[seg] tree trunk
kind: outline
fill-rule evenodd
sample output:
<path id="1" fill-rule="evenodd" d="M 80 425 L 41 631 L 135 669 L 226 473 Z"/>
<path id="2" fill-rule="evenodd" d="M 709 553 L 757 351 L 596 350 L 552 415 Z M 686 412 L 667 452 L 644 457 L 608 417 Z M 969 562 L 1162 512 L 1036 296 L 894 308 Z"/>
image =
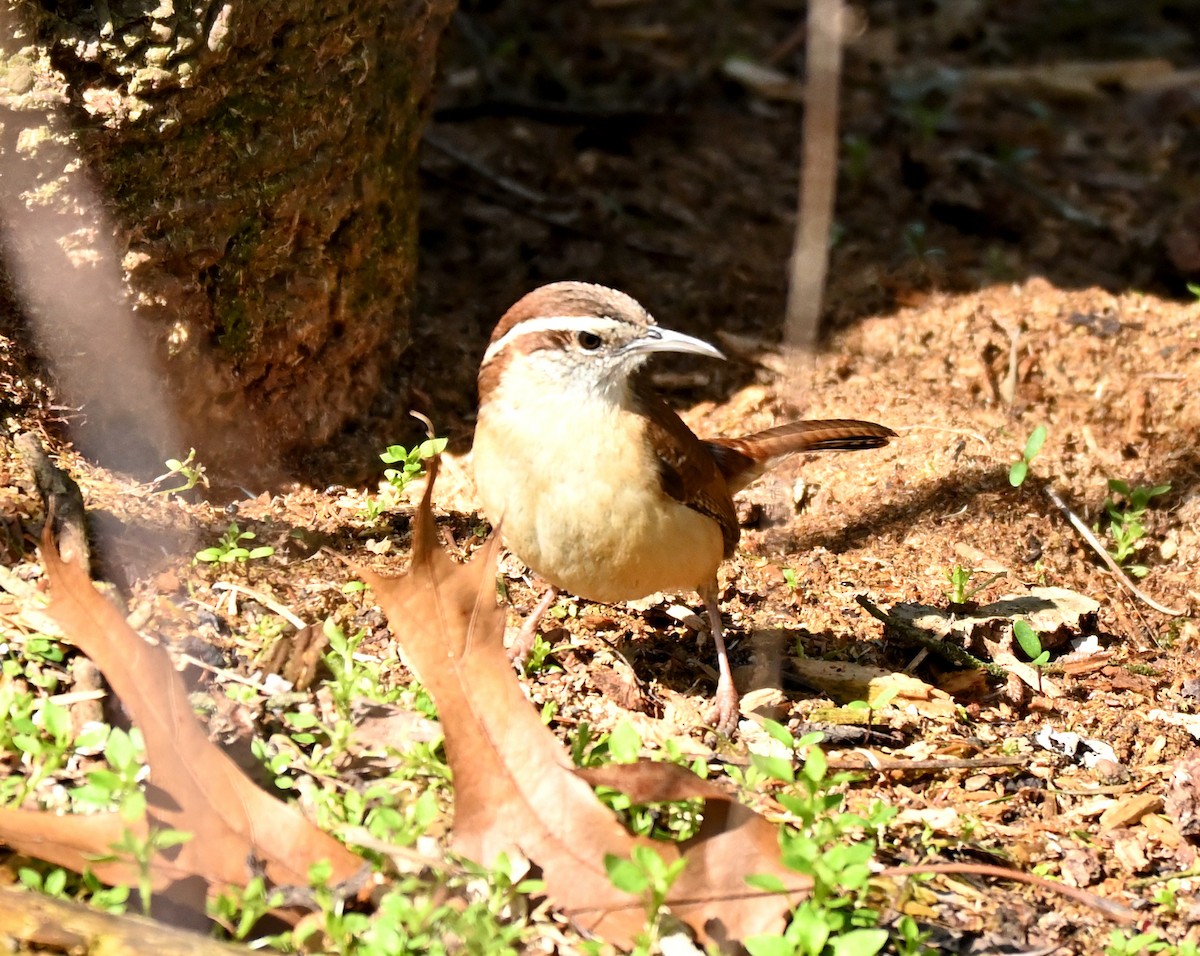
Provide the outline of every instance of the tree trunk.
<path id="1" fill-rule="evenodd" d="M 84 405 L 92 448 L 117 465 L 151 467 L 196 445 L 202 461 L 237 475 L 268 474 L 281 456 L 327 444 L 401 390 L 394 379 L 397 358 L 408 341 L 416 251 L 416 154 L 438 41 L 454 0 L 282 0 L 43 0 L 10 7 L 0 70 L 0 177 L 4 182 L 4 241 L 16 291 L 52 355 L 66 402 Z M 132 306 L 132 334 L 114 334 L 99 312 Z M 164 409 L 144 387 L 166 380 L 165 405 L 178 411 L 180 425 L 153 421 Z M 92 284 L 66 298 L 61 270 L 82 270 Z M 26 222 L 36 210 L 51 218 L 50 239 Z M 131 367 L 148 337 L 151 365 L 144 374 Z"/>

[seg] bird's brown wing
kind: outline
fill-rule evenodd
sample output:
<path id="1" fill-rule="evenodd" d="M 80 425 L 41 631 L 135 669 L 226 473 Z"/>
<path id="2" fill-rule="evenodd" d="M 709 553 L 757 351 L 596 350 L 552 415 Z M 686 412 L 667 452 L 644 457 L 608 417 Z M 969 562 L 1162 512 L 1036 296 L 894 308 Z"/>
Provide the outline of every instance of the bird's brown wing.
<path id="1" fill-rule="evenodd" d="M 670 407 L 647 390 L 637 389 L 635 393 L 641 411 L 648 420 L 648 437 L 654 451 L 662 490 L 670 497 L 713 519 L 721 528 L 726 558 L 732 554 L 739 539 L 740 531 L 730 491 L 708 445 L 697 437 Z"/>

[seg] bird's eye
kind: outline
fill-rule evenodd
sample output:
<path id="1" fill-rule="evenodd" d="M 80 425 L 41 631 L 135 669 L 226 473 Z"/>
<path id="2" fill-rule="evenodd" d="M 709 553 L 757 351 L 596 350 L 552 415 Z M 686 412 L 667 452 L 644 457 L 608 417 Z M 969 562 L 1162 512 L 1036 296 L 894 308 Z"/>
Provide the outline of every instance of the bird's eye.
<path id="1" fill-rule="evenodd" d="M 577 336 L 577 340 L 580 346 L 586 350 L 596 350 L 604 343 L 600 336 L 594 333 L 586 331 L 580 331 Z"/>

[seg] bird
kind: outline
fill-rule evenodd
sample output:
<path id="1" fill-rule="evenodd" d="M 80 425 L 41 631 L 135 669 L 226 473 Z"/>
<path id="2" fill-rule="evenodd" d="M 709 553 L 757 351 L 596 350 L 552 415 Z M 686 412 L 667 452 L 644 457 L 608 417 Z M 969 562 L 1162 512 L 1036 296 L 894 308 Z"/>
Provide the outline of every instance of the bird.
<path id="1" fill-rule="evenodd" d="M 656 592 L 697 592 L 705 605 L 717 657 L 718 677 L 712 721 L 718 733 L 733 734 L 740 715 L 740 702 L 728 659 L 718 597 L 718 567 L 735 552 L 741 532 L 732 497 L 778 462 L 799 451 L 878 449 L 897 435 L 884 425 L 854 420 L 798 421 L 735 438 L 700 439 L 650 386 L 642 372 L 649 358 L 667 351 L 723 360 L 723 354 L 708 342 L 661 326 L 633 297 L 602 285 L 562 280 L 528 292 L 501 317 L 491 336 L 478 371 L 478 408 L 473 446 L 474 477 L 484 512 L 508 549 L 551 586 L 514 641 L 515 656 L 528 655 L 538 622 L 563 590 L 589 601 L 610 604 L 643 598 Z"/>

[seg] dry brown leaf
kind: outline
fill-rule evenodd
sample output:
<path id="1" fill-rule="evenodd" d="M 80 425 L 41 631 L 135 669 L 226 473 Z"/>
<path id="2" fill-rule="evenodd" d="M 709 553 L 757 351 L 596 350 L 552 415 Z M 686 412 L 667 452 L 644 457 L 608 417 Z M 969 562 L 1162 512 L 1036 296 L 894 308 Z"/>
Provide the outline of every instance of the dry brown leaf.
<path id="1" fill-rule="evenodd" d="M 910 675 L 868 665 L 803 658 L 795 658 L 790 663 L 794 671 L 805 684 L 829 695 L 831 699 L 843 703 L 862 701 L 872 704 L 883 697 L 899 706 L 912 706 L 920 716 L 937 719 L 952 719 L 956 716 L 955 704 L 948 693 Z"/>
<path id="2" fill-rule="evenodd" d="M 138 838 L 145 838 L 146 827 L 143 821 L 130 827 L 117 813 L 59 815 L 46 811 L 0 808 L 0 842 L 27 856 L 78 872 L 88 867 L 101 881 L 114 885 L 136 885 L 139 876 L 137 866 L 131 861 L 99 861 L 94 858 L 111 853 L 111 846 L 119 841 L 127 828 L 132 829 Z M 164 873 L 161 887 L 172 877 Z"/>
<path id="3" fill-rule="evenodd" d="M 143 734 L 151 771 L 151 782 L 147 789 L 148 825 L 190 832 L 191 840 L 157 855 L 151 867 L 155 887 L 177 890 L 181 882 L 189 883 L 186 905 L 203 909 L 205 884 L 243 886 L 259 869 L 276 885 L 307 885 L 310 864 L 328 859 L 334 882 L 348 879 L 362 862 L 335 839 L 316 827 L 296 808 L 259 789 L 208 737 L 193 713 L 182 681 L 164 650 L 147 642 L 128 626 L 117 609 L 99 594 L 83 569 L 63 562 L 49 536 L 43 539 L 42 556 L 51 583 L 52 601 L 48 611 L 70 640 L 97 664 Z M 125 828 L 121 819 L 102 815 L 97 823 L 46 813 L 35 826 L 29 818 L 0 817 L 6 823 L 0 839 L 22 852 L 37 856 L 54 852 L 58 864 L 78 869 L 91 864 L 87 857 L 106 854 Z"/>
<path id="4" fill-rule="evenodd" d="M 411 667 L 423 681 L 438 709 L 455 784 L 454 849 L 487 866 L 502 852 L 518 851 L 541 868 L 548 898 L 584 928 L 626 947 L 645 924 L 641 901 L 613 887 L 603 865 L 607 855 L 628 858 L 636 845 L 651 845 L 668 863 L 684 852 L 690 861 L 667 903 L 706 941 L 723 942 L 752 932 L 779 931 L 789 901 L 752 892 L 743 881 L 745 874 L 781 870 L 773 828 L 746 809 L 714 794 L 713 787 L 691 774 L 685 787 L 676 768 L 663 765 L 621 772 L 647 789 L 709 799 L 711 809 L 701 832 L 689 846 L 649 840 L 629 835 L 575 770 L 569 755 L 525 697 L 503 649 L 504 617 L 493 596 L 498 539 L 494 538 L 468 564 L 458 565 L 437 546 L 430 501 L 433 474 L 414 525 L 412 568 L 406 576 L 388 579 L 363 569 L 362 577 L 374 590 Z M 801 878 L 791 873 L 792 885 L 802 887 Z"/>
<path id="5" fill-rule="evenodd" d="M 702 930 L 707 937 L 724 946 L 753 935 L 778 932 L 781 911 L 788 905 L 781 897 L 761 894 L 748 887 L 744 879 L 751 875 L 771 875 L 800 895 L 811 889 L 809 880 L 786 868 L 780 860 L 777 827 L 721 789 L 680 766 L 644 761 L 576 771 L 593 786 L 607 786 L 623 792 L 635 803 L 659 803 L 701 798 L 705 801 L 702 827 L 694 837 L 677 844 L 688 864 L 679 880 L 673 885 L 667 901 L 673 914 Z"/>

